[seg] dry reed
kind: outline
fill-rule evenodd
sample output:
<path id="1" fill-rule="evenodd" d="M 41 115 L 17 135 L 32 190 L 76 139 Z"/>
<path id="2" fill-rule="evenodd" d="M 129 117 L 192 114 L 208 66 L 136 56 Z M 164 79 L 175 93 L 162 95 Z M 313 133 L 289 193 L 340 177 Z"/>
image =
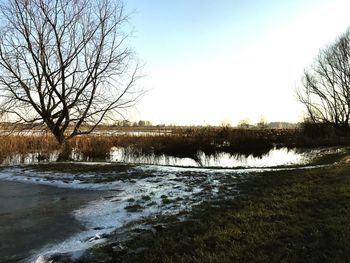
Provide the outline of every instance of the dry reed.
<path id="1" fill-rule="evenodd" d="M 136 154 L 154 154 L 158 155 L 165 154 L 180 157 L 188 157 L 195 158 L 198 151 L 202 151 L 208 154 L 214 154 L 220 152 L 251 154 L 259 154 L 268 151 L 275 146 L 280 147 L 307 147 L 341 145 L 350 145 L 350 139 L 336 136 L 330 137 L 321 137 L 315 138 L 305 135 L 301 129 L 238 129 L 225 127 L 181 128 L 176 127 L 170 130 L 171 132 L 142 135 L 129 134 L 113 135 L 101 133 L 94 135 L 79 136 L 67 142 L 63 150 L 51 135 L 40 135 L 36 136 L 24 135 L 18 135 L 0 136 L 0 160 L 12 154 L 20 153 L 48 153 L 59 150 L 70 153 L 74 148 L 90 159 L 105 159 L 109 154 L 111 147 L 128 147 Z"/>

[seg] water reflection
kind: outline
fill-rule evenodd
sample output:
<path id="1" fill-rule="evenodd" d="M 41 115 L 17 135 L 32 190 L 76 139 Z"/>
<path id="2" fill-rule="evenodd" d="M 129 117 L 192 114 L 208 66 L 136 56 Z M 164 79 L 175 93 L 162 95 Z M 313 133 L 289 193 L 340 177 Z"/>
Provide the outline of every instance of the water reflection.
<path id="1" fill-rule="evenodd" d="M 330 148 L 321 150 L 321 149 L 306 150 L 281 148 L 275 148 L 266 153 L 260 155 L 254 154 L 235 154 L 223 152 L 218 152 L 214 154 L 208 155 L 203 152 L 199 151 L 196 156 L 192 158 L 186 157 L 178 157 L 166 155 L 146 154 L 141 154 L 136 152 L 131 148 L 122 148 L 112 147 L 108 157 L 103 160 L 95 160 L 84 155 L 77 149 L 73 149 L 70 155 L 70 159 L 74 161 L 99 161 L 114 162 L 130 164 L 138 164 L 161 165 L 170 166 L 193 167 L 208 167 L 231 168 L 272 167 L 290 165 L 301 165 L 305 164 L 315 157 L 321 154 L 324 155 L 338 150 Z M 40 153 L 14 154 L 8 157 L 3 160 L 2 165 L 7 165 L 30 164 L 42 162 L 54 162 L 58 160 L 59 154 L 58 150 L 53 152 L 44 154 Z"/>
<path id="2" fill-rule="evenodd" d="M 59 152 L 57 151 L 53 151 L 55 152 L 47 153 L 40 153 L 38 152 L 34 153 L 18 154 L 14 154 L 7 157 L 3 160 L 2 165 L 6 165 L 4 166 L 10 165 L 27 164 L 31 164 L 41 162 L 56 162 L 59 156 Z"/>
<path id="3" fill-rule="evenodd" d="M 288 165 L 305 164 L 310 158 L 312 154 L 304 152 L 297 151 L 296 149 L 286 149 L 288 148 L 273 149 L 266 154 L 260 156 L 236 154 L 232 154 L 223 152 L 217 153 L 214 155 L 207 155 L 203 152 L 198 152 L 195 159 L 189 158 L 182 158 L 164 155 L 157 155 L 153 154 L 145 155 L 141 155 L 135 154 L 130 148 L 112 148 L 110 154 L 110 161 L 113 162 L 144 164 L 167 165 L 172 166 L 199 167 L 222 167 L 226 168 L 249 167 L 270 167 Z"/>

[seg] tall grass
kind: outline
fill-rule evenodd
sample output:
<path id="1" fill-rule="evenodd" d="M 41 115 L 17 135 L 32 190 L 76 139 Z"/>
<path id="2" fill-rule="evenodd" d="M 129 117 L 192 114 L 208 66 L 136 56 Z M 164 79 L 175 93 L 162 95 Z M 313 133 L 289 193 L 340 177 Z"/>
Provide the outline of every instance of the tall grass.
<path id="1" fill-rule="evenodd" d="M 47 153 L 52 152 L 60 148 L 58 144 L 55 140 L 53 136 L 45 135 L 39 136 L 9 135 L 4 136 L 0 136 L 0 159 L 3 159 L 13 154 L 18 154 L 33 153 L 37 152 L 42 153 Z"/>
<path id="2" fill-rule="evenodd" d="M 258 155 L 266 152 L 275 147 L 309 147 L 343 145 L 350 145 L 350 141 L 348 137 L 343 137 L 327 134 L 327 136 L 313 136 L 301 129 L 240 129 L 224 127 L 183 128 L 175 127 L 165 133 L 157 133 L 145 135 L 136 135 L 132 133 L 127 133 L 119 135 L 101 133 L 92 135 L 80 136 L 68 141 L 62 150 L 58 144 L 52 136 L 48 135 L 28 136 L 30 135 L 21 135 L 0 136 L 0 160 L 14 153 L 48 153 L 56 150 L 60 150 L 69 154 L 74 148 L 90 159 L 105 159 L 109 155 L 111 147 L 120 147 L 129 148 L 134 155 L 147 154 L 151 154 L 160 155 L 165 154 L 177 157 L 185 157 L 196 158 L 198 150 L 210 155 L 219 152 L 249 154 L 254 154 Z"/>

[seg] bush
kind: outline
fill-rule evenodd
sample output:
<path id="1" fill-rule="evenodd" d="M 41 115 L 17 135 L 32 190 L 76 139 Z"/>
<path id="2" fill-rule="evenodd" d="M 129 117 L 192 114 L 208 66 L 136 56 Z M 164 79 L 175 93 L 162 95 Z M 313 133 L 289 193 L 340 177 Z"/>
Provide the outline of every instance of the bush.
<path id="1" fill-rule="evenodd" d="M 320 138 L 333 137 L 335 134 L 335 129 L 330 125 L 326 123 L 315 123 L 308 121 L 306 121 L 302 123 L 302 134 L 305 136 L 315 138 Z"/>

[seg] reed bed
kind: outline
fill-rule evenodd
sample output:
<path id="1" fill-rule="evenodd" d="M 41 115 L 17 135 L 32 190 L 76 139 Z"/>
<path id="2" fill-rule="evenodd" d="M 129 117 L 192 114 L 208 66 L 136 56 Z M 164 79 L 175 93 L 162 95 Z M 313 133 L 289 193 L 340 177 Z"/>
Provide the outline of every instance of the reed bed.
<path id="1" fill-rule="evenodd" d="M 36 136 L 22 135 L 0 135 L 0 159 L 2 160 L 8 156 L 15 154 L 37 153 L 47 153 L 55 151 L 60 149 L 59 145 L 56 141 L 53 136 L 47 135 Z"/>
<path id="2" fill-rule="evenodd" d="M 164 154 L 179 157 L 185 157 L 196 158 L 198 151 L 201 151 L 209 155 L 222 152 L 260 155 L 268 151 L 274 147 L 286 147 L 290 148 L 299 147 L 312 147 L 346 145 L 350 145 L 349 137 L 343 137 L 327 133 L 313 134 L 309 134 L 303 129 L 242 129 L 222 127 L 183 128 L 178 127 L 170 129 L 165 133 L 155 133 L 146 135 L 130 133 L 117 134 L 100 132 L 100 133 L 76 137 L 68 141 L 64 146 L 60 146 L 51 135 L 47 134 L 39 135 L 28 135 L 29 133 L 22 135 L 7 135 L 0 136 L 0 160 L 12 154 L 37 153 L 48 153 L 59 150 L 67 156 L 75 149 L 90 159 L 105 159 L 109 154 L 112 147 L 120 147 L 129 148 L 135 155 L 140 154 L 151 154 L 160 155 Z"/>

